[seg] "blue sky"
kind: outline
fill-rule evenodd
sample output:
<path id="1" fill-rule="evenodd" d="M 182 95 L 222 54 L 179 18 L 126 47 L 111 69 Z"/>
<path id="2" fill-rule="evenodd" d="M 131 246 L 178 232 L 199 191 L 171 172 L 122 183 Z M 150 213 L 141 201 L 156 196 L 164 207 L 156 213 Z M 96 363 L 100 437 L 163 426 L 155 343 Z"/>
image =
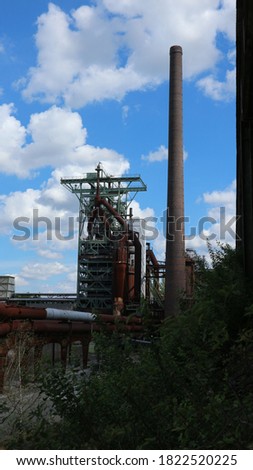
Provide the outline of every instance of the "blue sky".
<path id="1" fill-rule="evenodd" d="M 0 27 L 0 228 L 0 275 L 15 275 L 17 292 L 75 292 L 77 244 L 76 235 L 69 240 L 60 240 L 54 225 L 60 220 L 61 234 L 67 234 L 72 216 L 76 230 L 77 200 L 58 183 L 61 177 L 81 175 L 94 169 L 98 161 L 102 161 L 105 170 L 111 174 L 140 174 L 148 188 L 147 192 L 139 194 L 133 207 L 135 217 L 152 217 L 159 234 L 151 243 L 160 260 L 165 255 L 161 221 L 167 198 L 168 55 L 171 45 L 180 44 L 183 48 L 184 94 L 185 202 L 185 215 L 191 219 L 185 231 L 190 233 L 190 227 L 196 227 L 197 235 L 187 242 L 187 247 L 196 249 L 199 254 L 206 254 L 206 235 L 215 234 L 214 244 L 220 237 L 220 207 L 225 207 L 226 222 L 231 223 L 235 210 L 235 0 L 56 0 L 50 3 L 44 0 L 10 0 L 1 2 Z M 36 216 L 45 218 L 51 222 L 39 222 L 39 234 L 36 230 Z M 22 225 L 31 235 L 22 241 Z M 204 217 L 212 217 L 212 223 L 200 224 Z M 233 237 L 227 232 L 224 240 L 233 244 Z"/>

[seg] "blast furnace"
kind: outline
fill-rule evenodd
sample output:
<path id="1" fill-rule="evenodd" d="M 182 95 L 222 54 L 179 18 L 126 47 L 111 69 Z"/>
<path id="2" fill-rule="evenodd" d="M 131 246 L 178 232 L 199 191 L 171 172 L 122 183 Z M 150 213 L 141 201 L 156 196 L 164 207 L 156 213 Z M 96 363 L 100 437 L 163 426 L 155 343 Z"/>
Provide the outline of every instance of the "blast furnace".
<path id="1" fill-rule="evenodd" d="M 140 191 L 146 191 L 146 186 L 139 176 L 122 176 L 118 177 L 107 175 L 99 163 L 94 173 L 87 173 L 84 177 L 63 179 L 60 182 L 70 191 L 76 195 L 79 201 L 79 230 L 77 280 L 77 301 L 80 307 L 90 311 L 109 312 L 117 315 L 123 312 L 134 310 L 140 301 L 142 279 L 145 273 L 142 273 L 143 259 L 145 255 L 144 241 L 138 231 L 134 230 L 133 215 L 130 205 L 136 194 Z"/>

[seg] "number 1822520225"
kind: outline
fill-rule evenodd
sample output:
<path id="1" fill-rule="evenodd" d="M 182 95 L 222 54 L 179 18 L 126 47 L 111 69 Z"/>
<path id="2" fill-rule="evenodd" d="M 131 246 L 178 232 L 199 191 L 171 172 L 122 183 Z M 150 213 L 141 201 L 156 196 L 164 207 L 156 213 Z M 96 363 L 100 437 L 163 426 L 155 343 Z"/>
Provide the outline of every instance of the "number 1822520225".
<path id="1" fill-rule="evenodd" d="M 176 455 L 163 455 L 159 456 L 159 465 L 174 466 L 174 465 L 183 466 L 193 466 L 197 465 L 210 466 L 233 466 L 237 465 L 237 455 L 217 454 L 214 455 L 210 454 L 180 454 Z"/>

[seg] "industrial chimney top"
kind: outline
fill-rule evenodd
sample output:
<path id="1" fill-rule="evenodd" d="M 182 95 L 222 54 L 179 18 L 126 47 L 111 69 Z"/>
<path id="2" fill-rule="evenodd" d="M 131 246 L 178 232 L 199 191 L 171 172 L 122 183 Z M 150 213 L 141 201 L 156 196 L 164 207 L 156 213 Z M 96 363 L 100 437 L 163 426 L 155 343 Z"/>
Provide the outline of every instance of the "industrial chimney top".
<path id="1" fill-rule="evenodd" d="M 171 47 L 170 50 L 170 54 L 176 53 L 180 53 L 183 54 L 183 52 L 182 47 L 178 45 L 175 45 Z"/>

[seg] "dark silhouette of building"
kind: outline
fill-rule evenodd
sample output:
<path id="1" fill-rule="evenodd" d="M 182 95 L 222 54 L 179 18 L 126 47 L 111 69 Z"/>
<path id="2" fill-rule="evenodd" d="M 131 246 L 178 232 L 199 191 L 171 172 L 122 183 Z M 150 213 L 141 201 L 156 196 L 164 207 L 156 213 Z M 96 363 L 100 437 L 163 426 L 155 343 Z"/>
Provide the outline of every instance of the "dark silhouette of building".
<path id="1" fill-rule="evenodd" d="M 237 222 L 237 248 L 242 250 L 243 263 L 246 276 L 253 281 L 253 4 L 252 0 L 237 0 L 236 40 L 237 44 L 237 106 L 236 110 L 237 122 L 237 214 L 239 218 Z"/>

